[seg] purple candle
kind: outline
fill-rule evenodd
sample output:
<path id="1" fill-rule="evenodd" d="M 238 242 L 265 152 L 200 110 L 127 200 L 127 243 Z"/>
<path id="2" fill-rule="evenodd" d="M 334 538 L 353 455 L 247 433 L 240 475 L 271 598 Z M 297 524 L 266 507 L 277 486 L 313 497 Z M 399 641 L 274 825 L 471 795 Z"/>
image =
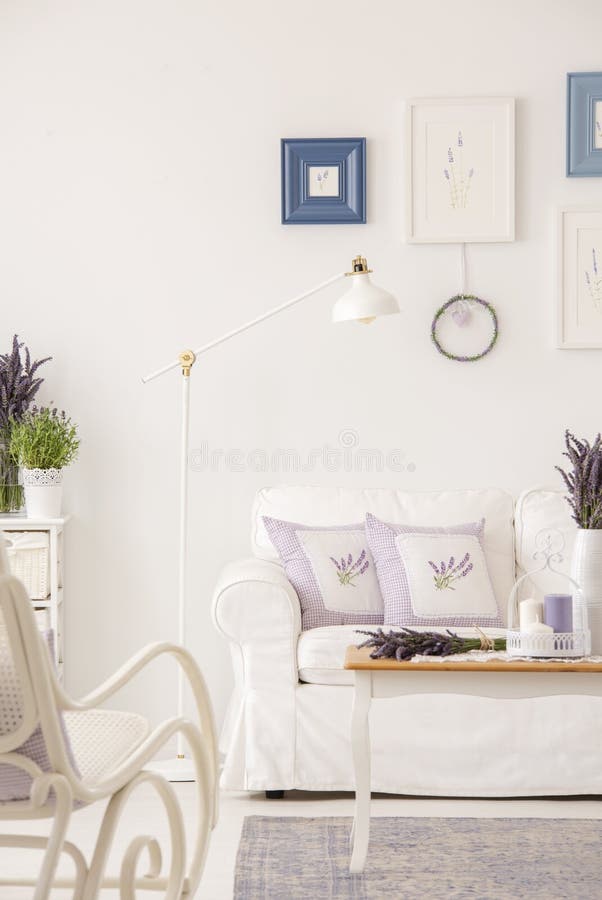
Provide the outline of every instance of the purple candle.
<path id="1" fill-rule="evenodd" d="M 572 632 L 573 628 L 572 605 L 572 596 L 565 594 L 549 594 L 544 596 L 544 620 L 545 624 L 552 626 L 555 633 L 561 633 Z"/>

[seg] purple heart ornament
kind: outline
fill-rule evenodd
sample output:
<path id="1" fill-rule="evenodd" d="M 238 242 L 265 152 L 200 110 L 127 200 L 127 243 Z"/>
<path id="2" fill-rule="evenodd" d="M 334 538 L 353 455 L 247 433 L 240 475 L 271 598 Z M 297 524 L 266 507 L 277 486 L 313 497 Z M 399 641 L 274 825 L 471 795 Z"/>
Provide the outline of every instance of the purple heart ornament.
<path id="1" fill-rule="evenodd" d="M 462 327 L 468 323 L 470 316 L 470 310 L 468 304 L 463 303 L 459 303 L 454 306 L 451 314 L 454 322 L 457 326 Z"/>

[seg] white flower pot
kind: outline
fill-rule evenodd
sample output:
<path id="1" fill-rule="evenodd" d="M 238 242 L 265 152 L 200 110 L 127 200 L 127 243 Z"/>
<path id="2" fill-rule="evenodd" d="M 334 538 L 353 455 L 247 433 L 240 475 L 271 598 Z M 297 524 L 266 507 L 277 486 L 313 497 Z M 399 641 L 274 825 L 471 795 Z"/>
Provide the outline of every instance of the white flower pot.
<path id="1" fill-rule="evenodd" d="M 35 468 L 31 469 L 23 468 L 22 472 L 24 488 L 26 512 L 28 517 L 35 518 L 58 518 L 61 514 L 63 470 L 54 468 L 46 469 Z"/>
<path id="2" fill-rule="evenodd" d="M 593 655 L 602 655 L 602 529 L 578 529 L 573 552 L 571 574 L 574 580 L 580 585 L 585 605 L 587 609 L 591 639 L 591 651 Z"/>

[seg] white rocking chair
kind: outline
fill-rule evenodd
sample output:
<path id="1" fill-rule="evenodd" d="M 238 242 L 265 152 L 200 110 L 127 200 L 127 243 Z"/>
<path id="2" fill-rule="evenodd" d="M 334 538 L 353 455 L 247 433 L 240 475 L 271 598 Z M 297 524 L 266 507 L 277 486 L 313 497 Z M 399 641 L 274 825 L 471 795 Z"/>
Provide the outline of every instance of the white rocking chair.
<path id="1" fill-rule="evenodd" d="M 101 686 L 79 702 L 72 701 L 59 684 L 43 636 L 39 632 L 30 601 L 21 582 L 6 574 L 0 575 L 0 788 L 19 794 L 26 779 L 25 798 L 0 801 L 0 821 L 52 817 L 54 821 L 48 838 L 19 835 L 0 835 L 0 847 L 22 847 L 44 851 L 41 869 L 33 878 L 11 880 L 0 872 L 0 897 L 4 886 L 32 886 L 34 900 L 47 900 L 53 887 L 72 888 L 74 900 L 94 900 L 102 888 L 119 889 L 122 900 L 134 900 L 137 890 L 160 890 L 168 900 L 194 896 L 202 874 L 211 830 L 217 822 L 217 753 L 212 710 L 202 674 L 192 656 L 179 646 L 159 642 L 142 650 Z M 142 716 L 97 708 L 153 660 L 166 653 L 175 659 L 186 674 L 194 696 L 200 727 L 185 718 L 171 718 L 152 731 Z M 169 871 L 163 875 L 159 842 L 148 836 L 137 837 L 128 845 L 118 877 L 105 878 L 105 869 L 118 821 L 132 791 L 143 782 L 152 785 L 162 802 L 169 824 L 171 851 Z M 180 732 L 188 745 L 195 769 L 199 824 L 187 869 L 183 815 L 172 787 L 163 777 L 144 768 L 161 748 Z M 78 808 L 110 797 L 90 864 L 75 845 L 65 839 L 72 812 Z M 57 865 L 62 852 L 70 857 L 75 869 L 74 878 L 56 878 Z M 150 863 L 148 875 L 138 875 L 139 860 L 147 852 Z M 0 572 L 6 562 L 0 532 Z"/>

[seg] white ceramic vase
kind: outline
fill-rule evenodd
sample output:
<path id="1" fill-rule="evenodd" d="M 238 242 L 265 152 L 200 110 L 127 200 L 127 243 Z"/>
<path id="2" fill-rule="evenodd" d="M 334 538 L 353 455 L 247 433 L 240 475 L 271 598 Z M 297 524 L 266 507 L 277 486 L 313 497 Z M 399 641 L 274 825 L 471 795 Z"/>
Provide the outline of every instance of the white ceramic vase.
<path id="1" fill-rule="evenodd" d="M 36 468 L 32 469 L 23 468 L 22 471 L 25 499 L 26 513 L 29 518 L 58 518 L 61 513 L 63 470 L 55 468 L 45 469 Z"/>
<path id="2" fill-rule="evenodd" d="M 573 552 L 571 572 L 572 578 L 580 585 L 584 602 L 587 610 L 589 626 L 591 633 L 591 655 L 602 655 L 602 529 L 578 529 Z"/>

